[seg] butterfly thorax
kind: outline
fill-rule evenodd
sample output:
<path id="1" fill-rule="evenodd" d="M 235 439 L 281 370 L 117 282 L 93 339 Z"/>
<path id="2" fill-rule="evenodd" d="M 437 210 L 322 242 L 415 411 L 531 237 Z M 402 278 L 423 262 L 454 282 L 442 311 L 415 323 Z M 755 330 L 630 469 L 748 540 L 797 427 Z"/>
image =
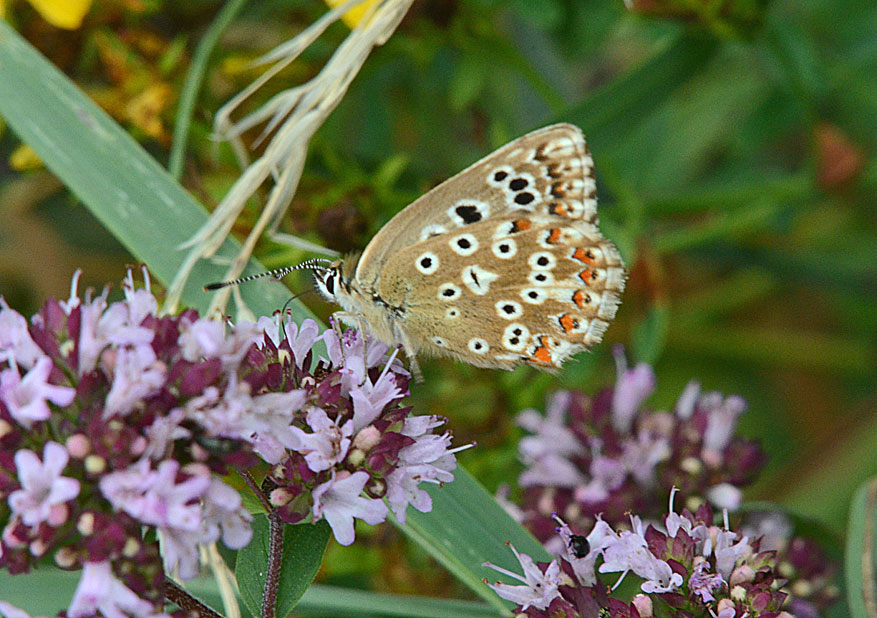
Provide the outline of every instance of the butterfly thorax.
<path id="1" fill-rule="evenodd" d="M 343 309 L 343 313 L 337 314 L 348 325 L 358 328 L 368 325 L 370 333 L 391 346 L 405 343 L 399 339 L 394 321 L 405 314 L 401 307 L 394 306 L 379 296 L 370 283 L 358 280 L 355 275 L 361 254 L 357 252 L 348 255 L 330 265 L 326 270 L 316 273 L 315 278 L 318 289 L 326 299 L 337 304 Z"/>

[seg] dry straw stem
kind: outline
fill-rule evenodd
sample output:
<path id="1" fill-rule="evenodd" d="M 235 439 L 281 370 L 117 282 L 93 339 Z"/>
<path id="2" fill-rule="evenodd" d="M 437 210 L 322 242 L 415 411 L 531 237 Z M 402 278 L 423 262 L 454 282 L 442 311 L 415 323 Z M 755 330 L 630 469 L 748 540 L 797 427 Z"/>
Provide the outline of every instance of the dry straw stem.
<path id="1" fill-rule="evenodd" d="M 199 259 L 213 256 L 225 239 L 247 201 L 270 176 L 274 184 L 259 219 L 225 274 L 226 279 L 237 278 L 243 270 L 258 239 L 266 229 L 274 230 L 288 207 L 299 183 L 310 139 L 338 104 L 373 48 L 388 41 L 414 0 L 385 0 L 369 5 L 367 12 L 341 44 L 317 76 L 304 84 L 277 94 L 257 110 L 236 122 L 231 121 L 231 114 L 243 101 L 294 60 L 332 24 L 365 0 L 351 0 L 330 11 L 290 41 L 279 46 L 256 61 L 257 65 L 272 65 L 264 74 L 220 109 L 215 119 L 214 128 L 217 137 L 230 141 L 242 165 L 246 165 L 246 151 L 240 140 L 241 133 L 268 121 L 258 142 L 273 133 L 263 155 L 247 167 L 199 231 L 181 247 L 190 250 L 168 291 L 166 310 L 174 312 L 179 303 L 183 287 L 194 265 Z M 223 313 L 230 291 L 224 288 L 215 295 L 209 312 Z M 240 310 L 246 311 L 239 294 L 234 298 Z M 307 248 L 312 251 L 315 247 L 308 243 Z"/>

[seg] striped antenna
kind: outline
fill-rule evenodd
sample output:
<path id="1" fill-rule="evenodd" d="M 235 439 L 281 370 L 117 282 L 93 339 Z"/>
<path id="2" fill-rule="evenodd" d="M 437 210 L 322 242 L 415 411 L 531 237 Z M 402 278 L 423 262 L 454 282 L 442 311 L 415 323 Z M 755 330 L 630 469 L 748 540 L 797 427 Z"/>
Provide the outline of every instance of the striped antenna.
<path id="1" fill-rule="evenodd" d="M 203 287 L 204 291 L 211 291 L 234 285 L 236 285 L 256 279 L 268 276 L 272 277 L 277 280 L 282 278 L 291 272 L 304 269 L 319 270 L 325 271 L 329 268 L 326 264 L 332 264 L 331 260 L 320 258 L 313 258 L 296 265 L 280 268 L 265 272 L 240 278 L 234 280 L 212 283 Z"/>

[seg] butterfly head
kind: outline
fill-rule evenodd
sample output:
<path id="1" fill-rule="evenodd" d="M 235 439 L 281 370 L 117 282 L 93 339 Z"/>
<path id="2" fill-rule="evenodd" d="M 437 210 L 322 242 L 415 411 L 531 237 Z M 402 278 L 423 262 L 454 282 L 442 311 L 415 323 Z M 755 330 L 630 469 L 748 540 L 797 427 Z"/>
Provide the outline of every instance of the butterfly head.
<path id="1" fill-rule="evenodd" d="M 312 265 L 317 289 L 326 299 L 337 304 L 342 304 L 341 299 L 351 294 L 351 283 L 354 276 L 355 268 L 358 258 L 358 254 L 324 264 Z"/>

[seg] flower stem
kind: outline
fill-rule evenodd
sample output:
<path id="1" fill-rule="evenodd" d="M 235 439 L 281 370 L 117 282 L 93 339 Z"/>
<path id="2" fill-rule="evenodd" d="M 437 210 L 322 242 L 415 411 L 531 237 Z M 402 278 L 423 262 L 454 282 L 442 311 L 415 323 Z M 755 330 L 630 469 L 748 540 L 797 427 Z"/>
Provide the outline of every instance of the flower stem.
<path id="1" fill-rule="evenodd" d="M 270 525 L 269 540 L 268 562 L 265 583 L 265 588 L 262 600 L 261 614 L 262 618 L 275 618 L 275 607 L 279 584 L 279 580 L 283 549 L 283 533 L 284 525 L 278 512 L 272 509 L 269 513 L 269 521 Z"/>
<path id="2" fill-rule="evenodd" d="M 165 596 L 167 600 L 174 603 L 188 614 L 192 616 L 192 613 L 200 618 L 223 618 L 223 616 L 193 596 L 168 577 L 165 577 Z"/>
<path id="3" fill-rule="evenodd" d="M 269 532 L 268 561 L 261 607 L 261 618 L 275 618 L 276 599 L 278 592 L 280 571 L 282 562 L 284 525 L 279 514 L 270 503 L 267 495 L 270 489 L 269 479 L 260 487 L 250 473 L 245 470 L 238 470 L 248 486 L 258 499 L 267 513 L 270 525 Z"/>
<path id="4" fill-rule="evenodd" d="M 273 511 L 273 507 L 270 502 L 266 494 L 257 483 L 249 471 L 241 469 L 237 470 L 247 485 L 259 501 L 267 513 L 269 514 Z"/>

